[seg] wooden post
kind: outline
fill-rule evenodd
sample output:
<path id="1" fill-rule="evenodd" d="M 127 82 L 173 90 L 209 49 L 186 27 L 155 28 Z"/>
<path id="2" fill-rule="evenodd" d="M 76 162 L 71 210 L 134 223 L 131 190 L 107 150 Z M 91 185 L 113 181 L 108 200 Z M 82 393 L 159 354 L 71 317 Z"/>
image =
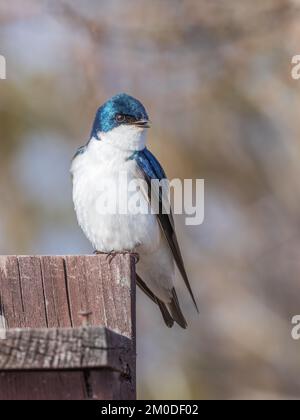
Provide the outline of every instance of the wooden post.
<path id="1" fill-rule="evenodd" d="M 110 262 L 105 254 L 91 256 L 0 256 L 0 318 L 2 325 L 6 324 L 7 330 L 0 337 L 0 400 L 27 399 L 35 400 L 40 399 L 136 399 L 135 360 L 135 258 L 130 255 L 117 255 Z"/>

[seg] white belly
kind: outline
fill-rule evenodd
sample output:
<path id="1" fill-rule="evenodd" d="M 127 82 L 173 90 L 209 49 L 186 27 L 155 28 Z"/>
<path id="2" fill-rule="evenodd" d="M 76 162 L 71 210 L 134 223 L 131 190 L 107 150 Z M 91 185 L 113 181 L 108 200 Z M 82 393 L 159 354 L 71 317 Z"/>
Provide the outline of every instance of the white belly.
<path id="1" fill-rule="evenodd" d="M 94 162 L 88 156 L 83 155 L 76 158 L 79 161 L 74 164 L 72 169 L 73 177 L 73 198 L 76 212 L 79 224 L 87 237 L 90 241 L 96 250 L 104 252 L 131 250 L 137 250 L 144 253 L 152 253 L 158 248 L 161 240 L 160 228 L 155 215 L 149 214 L 135 214 L 129 206 L 127 214 L 120 214 L 125 210 L 120 210 L 119 206 L 120 202 L 116 199 L 116 213 L 112 214 L 105 213 L 99 203 L 103 203 L 103 197 L 99 197 L 103 192 L 99 186 L 102 180 L 111 180 L 117 187 L 119 183 L 119 172 L 121 171 L 123 177 L 126 170 L 128 183 L 137 176 L 135 161 L 128 161 L 119 165 Z M 142 192 L 134 192 L 136 198 L 138 193 L 138 196 L 142 207 L 148 206 L 147 200 Z M 128 201 L 132 198 L 133 192 L 128 194 Z"/>
<path id="2" fill-rule="evenodd" d="M 123 176 L 125 170 L 128 182 L 139 177 L 135 160 L 128 160 L 129 155 L 116 148 L 111 147 L 104 141 L 92 141 L 84 153 L 76 157 L 73 161 L 71 170 L 73 177 L 73 198 L 78 221 L 85 234 L 96 250 L 104 252 L 119 251 L 137 251 L 141 257 L 137 268 L 137 272 L 153 293 L 166 303 L 170 302 L 174 276 L 174 263 L 172 254 L 159 225 L 156 215 L 149 214 L 134 214 L 130 205 L 127 215 L 117 211 L 113 214 L 104 214 L 100 212 L 97 203 L 99 199 L 99 185 L 102 179 L 110 179 L 118 184 L 120 170 Z M 138 196 L 142 207 L 149 207 L 144 193 L 140 192 Z M 133 196 L 128 193 L 128 201 Z"/>

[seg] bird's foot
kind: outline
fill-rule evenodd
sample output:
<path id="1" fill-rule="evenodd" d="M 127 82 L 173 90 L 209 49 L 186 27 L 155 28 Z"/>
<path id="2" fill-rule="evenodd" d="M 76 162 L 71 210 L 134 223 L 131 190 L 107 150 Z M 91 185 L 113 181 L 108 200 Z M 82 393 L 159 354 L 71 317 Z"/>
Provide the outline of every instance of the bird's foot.
<path id="1" fill-rule="evenodd" d="M 135 261 L 135 265 L 136 264 L 138 263 L 140 259 L 140 256 L 137 252 L 127 251 L 123 253 L 125 254 L 129 254 L 134 257 Z"/>
<path id="2" fill-rule="evenodd" d="M 109 260 L 109 265 L 118 253 L 114 251 L 110 251 L 109 253 L 105 252 L 103 252 L 95 250 L 94 253 L 95 255 L 99 255 L 101 254 L 106 255 L 106 260 Z"/>
<path id="3" fill-rule="evenodd" d="M 119 251 L 117 252 L 113 250 L 108 253 L 98 251 L 94 251 L 94 254 L 99 255 L 99 254 L 103 254 L 107 255 L 106 258 L 110 265 L 113 260 L 118 254 L 127 255 L 129 254 L 135 258 L 135 261 L 136 265 L 139 261 L 139 257 L 140 258 L 138 253 L 130 251 Z"/>

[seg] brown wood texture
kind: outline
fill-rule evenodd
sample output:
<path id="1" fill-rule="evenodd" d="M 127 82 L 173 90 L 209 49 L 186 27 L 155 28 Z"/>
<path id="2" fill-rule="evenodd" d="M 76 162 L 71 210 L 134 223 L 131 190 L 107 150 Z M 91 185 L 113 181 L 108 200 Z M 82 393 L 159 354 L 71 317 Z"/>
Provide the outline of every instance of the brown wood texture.
<path id="1" fill-rule="evenodd" d="M 24 371 L 13 372 L 7 371 L 3 364 L 0 379 L 0 399 L 135 399 L 135 260 L 133 256 L 119 254 L 111 260 L 105 255 L 79 256 L 0 256 L 0 315 L 9 329 L 24 328 L 36 329 L 33 331 L 7 331 L 7 352 L 21 344 L 26 347 L 31 343 L 22 369 L 40 369 L 37 359 L 34 355 L 37 347 L 41 350 L 52 345 L 68 346 L 73 339 L 77 343 L 85 341 L 77 335 L 84 334 L 86 344 L 96 330 L 91 327 L 106 327 L 117 333 L 109 336 L 109 340 L 123 339 L 122 343 L 129 343 L 130 350 L 126 355 L 126 363 L 117 367 L 117 350 L 124 355 L 124 346 L 115 351 L 106 352 L 107 360 L 112 366 L 104 365 L 99 362 L 102 356 L 98 353 L 98 362 L 90 365 L 97 352 L 97 346 L 90 353 L 91 359 L 79 369 L 73 359 L 72 371 L 58 371 L 57 369 L 70 369 L 65 357 L 65 366 L 52 364 L 53 371 L 28 372 Z M 5 356 L 3 344 L 6 340 L 0 340 L 0 358 Z M 84 360 L 88 360 L 87 353 L 80 353 Z M 6 366 L 17 360 L 12 357 Z M 70 357 L 76 353 L 68 352 Z M 53 329 L 45 332 L 45 328 Z M 106 330 L 106 338 L 110 332 Z M 64 358 L 61 354 L 61 364 Z M 27 383 L 33 384 L 28 388 Z M 57 336 L 55 341 L 53 334 Z"/>
<path id="2" fill-rule="evenodd" d="M 60 370 L 97 368 L 106 367 L 126 375 L 128 360 L 131 350 L 131 340 L 125 337 L 103 327 L 80 327 L 82 328 L 54 329 L 16 329 L 8 330 L 5 339 L 0 341 L 0 370 Z"/>
<path id="3" fill-rule="evenodd" d="M 12 373 L 10 372 L 0 372 L 0 400 L 101 400 L 131 400 L 135 399 L 135 394 L 128 385 L 127 378 L 119 375 L 117 372 L 101 369 L 102 370 L 76 371 L 52 371 L 42 372 L 36 371 Z"/>
<path id="4" fill-rule="evenodd" d="M 87 391 L 87 385 L 83 373 L 79 371 L 66 372 L 60 371 L 59 372 L 55 371 L 43 372 L 33 371 L 31 372 L 20 372 L 16 373 L 6 372 L 0 372 L 0 400 L 84 400 L 89 399 Z"/>

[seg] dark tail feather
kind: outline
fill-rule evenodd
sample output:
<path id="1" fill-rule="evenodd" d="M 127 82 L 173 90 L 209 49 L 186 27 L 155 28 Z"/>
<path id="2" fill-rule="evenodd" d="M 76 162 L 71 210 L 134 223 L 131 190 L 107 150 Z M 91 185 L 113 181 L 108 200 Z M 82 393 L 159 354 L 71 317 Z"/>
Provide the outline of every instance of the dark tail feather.
<path id="1" fill-rule="evenodd" d="M 142 281 L 141 277 L 136 274 L 136 282 L 137 284 L 140 288 L 153 302 L 157 304 L 157 298 L 151 291 L 147 286 L 143 280 Z"/>
<path id="2" fill-rule="evenodd" d="M 171 315 L 175 322 L 179 325 L 184 329 L 188 328 L 187 327 L 187 323 L 181 311 L 177 295 L 174 287 L 172 290 L 172 296 L 173 296 L 171 301 L 168 305 Z"/>
<path id="3" fill-rule="evenodd" d="M 161 301 L 154 295 L 141 278 L 137 275 L 137 284 L 141 289 L 153 302 L 157 304 L 162 314 L 165 324 L 170 328 L 174 325 L 174 321 L 171 316 L 166 306 L 166 304 Z"/>
<path id="4" fill-rule="evenodd" d="M 166 325 L 170 328 L 173 327 L 174 323 L 174 321 L 169 312 L 166 306 L 166 304 L 159 300 L 158 301 L 157 303 L 159 307 Z"/>

